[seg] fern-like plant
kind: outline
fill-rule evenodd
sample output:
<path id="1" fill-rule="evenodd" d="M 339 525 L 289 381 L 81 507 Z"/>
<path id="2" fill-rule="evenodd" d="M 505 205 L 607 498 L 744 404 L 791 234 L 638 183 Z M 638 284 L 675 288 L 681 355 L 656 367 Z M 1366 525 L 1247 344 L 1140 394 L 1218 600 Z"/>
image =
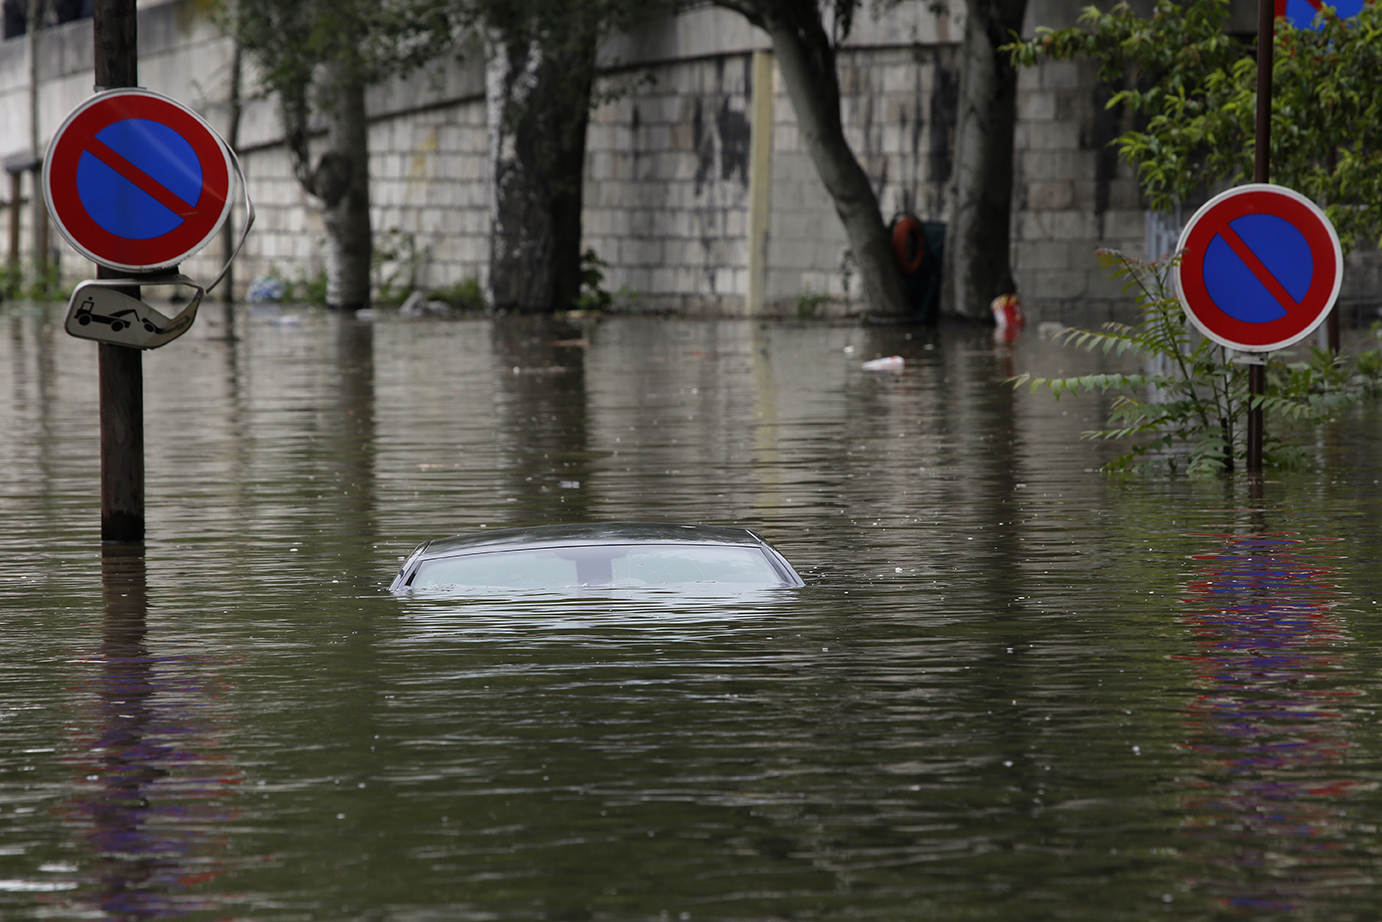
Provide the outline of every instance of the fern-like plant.
<path id="1" fill-rule="evenodd" d="M 1132 374 L 1096 374 L 1065 378 L 1043 378 L 1024 373 L 1009 380 L 1015 385 L 1048 390 L 1058 399 L 1065 393 L 1093 392 L 1116 395 L 1109 414 L 1109 428 L 1084 432 L 1086 438 L 1139 440 L 1106 467 L 1121 471 L 1159 467 L 1196 474 L 1230 472 L 1246 458 L 1246 417 L 1250 404 L 1247 364 L 1229 350 L 1203 336 L 1189 321 L 1171 289 L 1170 272 L 1176 261 L 1144 262 L 1112 250 L 1099 250 L 1101 264 L 1124 282 L 1123 291 L 1136 291 L 1140 318 L 1138 324 L 1107 323 L 1100 331 L 1066 328 L 1056 335 L 1061 342 L 1088 350 L 1117 355 L 1132 354 L 1142 358 L 1143 372 Z M 1269 419 L 1282 423 L 1316 425 L 1334 417 L 1353 402 L 1363 382 L 1347 370 L 1340 358 L 1315 349 L 1309 362 L 1288 363 L 1274 356 L 1267 359 L 1266 394 L 1255 399 Z M 1276 467 L 1296 466 L 1306 454 L 1276 437 L 1264 437 L 1263 464 Z"/>

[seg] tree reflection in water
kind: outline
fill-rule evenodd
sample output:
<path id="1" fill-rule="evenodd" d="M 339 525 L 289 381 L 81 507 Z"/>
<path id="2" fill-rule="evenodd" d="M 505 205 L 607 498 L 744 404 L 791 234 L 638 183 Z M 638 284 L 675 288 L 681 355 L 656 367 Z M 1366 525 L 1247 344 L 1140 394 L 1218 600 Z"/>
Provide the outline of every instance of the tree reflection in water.
<path id="1" fill-rule="evenodd" d="M 1198 651 L 1193 658 L 1201 693 L 1191 706 L 1188 724 L 1190 749 L 1204 757 L 1193 793 L 1186 798 L 1187 832 L 1203 841 L 1213 878 L 1194 882 L 1225 907 L 1286 911 L 1327 906 L 1330 888 L 1342 884 L 1349 865 L 1330 856 L 1348 848 L 1349 824 L 1343 799 L 1358 788 L 1343 766 L 1353 724 L 1344 700 L 1359 693 L 1337 685 L 1333 677 L 1349 654 L 1346 630 L 1333 610 L 1339 600 L 1334 568 L 1318 546 L 1292 534 L 1221 535 L 1221 548 L 1195 557 L 1200 571 L 1188 584 L 1188 608 L 1184 619 L 1195 634 Z"/>

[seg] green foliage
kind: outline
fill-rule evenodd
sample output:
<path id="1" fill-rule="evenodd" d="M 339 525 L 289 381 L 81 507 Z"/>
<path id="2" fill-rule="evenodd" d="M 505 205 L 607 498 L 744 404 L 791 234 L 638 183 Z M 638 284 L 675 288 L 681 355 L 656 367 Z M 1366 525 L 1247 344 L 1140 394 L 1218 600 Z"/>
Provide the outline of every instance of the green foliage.
<path id="1" fill-rule="evenodd" d="M 600 311 L 610 308 L 614 297 L 604 288 L 605 270 L 610 268 L 609 264 L 600 259 L 593 249 L 587 249 L 581 255 L 581 290 L 575 305 L 576 310 L 591 311 Z"/>
<path id="2" fill-rule="evenodd" d="M 281 301 L 292 303 L 325 305 L 327 300 L 327 276 L 324 269 L 311 273 L 304 272 L 296 279 L 290 279 L 276 264 L 270 266 L 264 277 L 281 281 L 283 285 Z"/>
<path id="3" fill-rule="evenodd" d="M 539 166 L 548 158 L 566 156 L 573 145 L 583 145 L 588 111 L 593 105 L 608 102 L 649 82 L 647 75 L 628 75 L 612 80 L 600 95 L 593 92 L 598 66 L 597 48 L 602 37 L 615 31 L 628 29 L 660 8 L 671 8 L 676 0 L 432 0 L 446 5 L 453 20 L 478 33 L 487 35 L 503 45 L 510 68 L 505 77 L 504 118 L 509 130 L 521 133 L 535 121 L 541 123 L 529 135 L 534 148 L 530 155 Z M 555 77 L 542 86 L 544 65 Z"/>
<path id="4" fill-rule="evenodd" d="M 804 321 L 816 319 L 820 316 L 821 309 L 832 300 L 828 294 L 816 292 L 808 287 L 797 297 L 796 306 L 797 320 Z"/>
<path id="5" fill-rule="evenodd" d="M 41 273 L 29 261 L 21 265 L 13 268 L 7 265 L 0 265 L 0 301 L 4 298 L 14 298 L 38 301 L 65 301 L 70 295 L 70 289 L 64 289 L 60 284 L 60 266 L 53 261 L 46 265 Z"/>
<path id="6" fill-rule="evenodd" d="M 482 288 L 478 280 L 474 278 L 466 278 L 447 288 L 430 290 L 428 296 L 430 300 L 441 300 L 457 310 L 478 312 L 485 310 L 487 306 Z"/>
<path id="7" fill-rule="evenodd" d="M 1382 349 L 1373 349 L 1359 355 L 1355 360 L 1355 369 L 1349 383 L 1371 397 L 1382 393 Z M 1371 328 L 1373 342 L 1377 342 L 1382 336 L 1382 324 L 1374 323 Z"/>
<path id="8" fill-rule="evenodd" d="M 1083 433 L 1087 438 L 1140 440 L 1107 466 L 1113 471 L 1157 467 L 1197 474 L 1232 471 L 1245 458 L 1246 419 L 1250 404 L 1247 364 L 1234 361 L 1231 351 L 1198 334 L 1170 289 L 1171 263 L 1144 263 L 1114 251 L 1099 251 L 1101 263 L 1138 295 L 1140 320 L 1136 325 L 1108 323 L 1099 331 L 1069 328 L 1057 334 L 1063 343 L 1113 356 L 1132 355 L 1140 358 L 1146 371 L 1129 374 L 1097 374 L 1066 378 L 1040 378 L 1025 374 L 1010 379 L 1011 383 L 1049 391 L 1058 399 L 1065 393 L 1095 393 L 1115 396 L 1109 411 L 1109 428 Z M 1274 356 L 1266 363 L 1266 394 L 1255 401 L 1281 429 L 1290 425 L 1314 426 L 1335 417 L 1363 392 L 1376 388 L 1382 368 L 1382 352 L 1364 353 L 1352 374 L 1340 359 L 1315 349 L 1309 361 L 1288 363 Z M 1303 452 L 1277 437 L 1264 438 L 1263 459 L 1266 466 L 1291 467 L 1303 461 Z"/>
<path id="9" fill-rule="evenodd" d="M 417 281 L 420 271 L 431 256 L 431 248 L 427 246 L 418 247 L 416 234 L 393 228 L 376 238 L 371 253 L 371 272 L 375 296 L 379 302 L 386 304 L 399 304 L 418 287 Z"/>
<path id="10" fill-rule="evenodd" d="M 1063 60 L 1084 57 L 1099 62 L 1101 79 L 1120 88 L 1107 105 L 1125 105 L 1140 117 L 1142 127 L 1123 133 L 1115 142 L 1123 158 L 1136 168 L 1139 182 L 1154 208 L 1167 211 L 1176 201 L 1189 201 L 1211 184 L 1251 179 L 1255 153 L 1256 65 L 1253 47 L 1223 32 L 1228 13 L 1228 0 L 1192 0 L 1184 4 L 1157 0 L 1150 18 L 1139 17 L 1124 3 L 1105 12 L 1086 7 L 1079 27 L 1061 30 L 1039 29 L 1033 39 L 1007 45 L 1015 63 L 1031 66 L 1044 58 Z M 1382 93 L 1382 5 L 1367 3 L 1358 16 L 1342 21 L 1329 9 L 1320 15 L 1321 30 L 1297 29 L 1278 18 L 1274 44 L 1271 155 L 1271 179 L 1322 203 L 1348 253 L 1361 240 L 1382 242 Z"/>
<path id="11" fill-rule="evenodd" d="M 440 0 L 225 0 L 216 17 L 221 27 L 254 56 L 261 69 L 261 79 L 269 89 L 281 93 L 286 105 L 306 104 L 308 92 L 322 73 L 321 64 L 349 61 L 353 71 L 349 77 L 368 85 L 392 74 L 405 73 L 449 49 L 455 40 L 453 4 Z"/>

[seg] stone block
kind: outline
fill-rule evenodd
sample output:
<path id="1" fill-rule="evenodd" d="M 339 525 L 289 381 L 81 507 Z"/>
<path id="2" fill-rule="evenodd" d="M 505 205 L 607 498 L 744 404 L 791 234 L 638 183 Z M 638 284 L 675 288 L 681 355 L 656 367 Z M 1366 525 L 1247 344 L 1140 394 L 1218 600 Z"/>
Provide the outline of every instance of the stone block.
<path id="1" fill-rule="evenodd" d="M 1022 141 L 1025 147 L 1036 150 L 1080 150 L 1080 126 L 1074 123 L 1054 122 L 1021 122 L 1016 127 L 1016 133 Z"/>
<path id="2" fill-rule="evenodd" d="M 1134 240 L 1141 241 L 1145 234 L 1146 221 L 1145 212 L 1133 209 L 1112 209 L 1105 213 L 1104 224 L 1105 237 L 1111 240 Z"/>
<path id="3" fill-rule="evenodd" d="M 1048 90 L 1034 90 L 1019 93 L 1017 100 L 1017 116 L 1019 120 L 1032 121 L 1049 121 L 1056 118 L 1056 93 Z"/>
<path id="4" fill-rule="evenodd" d="M 676 291 L 676 270 L 671 267 L 664 265 L 649 268 L 648 273 L 648 292 L 656 294 L 664 294 Z"/>
<path id="5" fill-rule="evenodd" d="M 617 246 L 609 250 L 619 265 L 627 267 L 654 266 L 662 264 L 662 246 L 661 241 L 654 239 L 623 238 L 618 241 Z"/>
<path id="6" fill-rule="evenodd" d="M 1071 183 L 1074 194 L 1071 207 L 1092 211 L 1096 211 L 1099 200 L 1099 185 L 1092 174 Z"/>
<path id="7" fill-rule="evenodd" d="M 1142 204 L 1141 190 L 1136 180 L 1130 177 L 1120 177 L 1111 181 L 1108 200 L 1110 208 L 1121 209 L 1139 209 Z"/>
<path id="8" fill-rule="evenodd" d="M 1027 188 L 1027 210 L 1032 211 L 1046 211 L 1067 209 L 1073 206 L 1075 195 L 1071 182 L 1054 182 L 1031 182 Z"/>
<path id="9" fill-rule="evenodd" d="M 701 169 L 701 165 L 692 153 L 688 152 L 662 159 L 663 172 L 661 176 L 662 180 L 678 182 L 697 182 L 697 174 Z"/>
<path id="10" fill-rule="evenodd" d="M 491 230 L 491 217 L 488 210 L 471 209 L 462 213 L 463 219 L 463 232 L 468 235 L 488 238 Z"/>
<path id="11" fill-rule="evenodd" d="M 915 67 L 882 66 L 875 69 L 871 68 L 870 73 L 878 78 L 883 94 L 909 95 L 915 91 Z"/>
<path id="12" fill-rule="evenodd" d="M 702 255 L 695 240 L 679 236 L 663 239 L 662 245 L 661 265 L 680 268 L 702 264 Z"/>
<path id="13" fill-rule="evenodd" d="M 460 236 L 464 230 L 463 213 L 455 208 L 443 208 L 441 222 L 437 232 L 448 237 Z"/>
<path id="14" fill-rule="evenodd" d="M 698 294 L 704 292 L 704 283 L 708 273 L 699 265 L 683 266 L 674 268 L 674 291 L 680 294 Z"/>
<path id="15" fill-rule="evenodd" d="M 657 212 L 651 209 L 643 208 L 632 208 L 627 211 L 628 233 L 636 238 L 649 238 L 655 233 Z"/>
<path id="16" fill-rule="evenodd" d="M 644 267 L 626 267 L 612 273 L 608 284 L 613 290 L 626 289 L 631 292 L 642 294 L 652 290 L 652 269 Z"/>
<path id="17" fill-rule="evenodd" d="M 616 209 L 603 208 L 599 209 L 586 209 L 583 214 L 582 225 L 582 233 L 584 237 L 591 237 L 608 236 L 615 233 L 615 215 L 619 213 Z"/>
<path id="18" fill-rule="evenodd" d="M 487 179 L 487 159 L 479 156 L 471 155 L 459 155 L 449 159 L 450 169 L 444 171 L 444 175 L 447 175 L 463 183 L 477 183 Z"/>
<path id="19" fill-rule="evenodd" d="M 780 210 L 774 217 L 770 231 L 774 238 L 784 242 L 791 241 L 795 246 L 814 239 L 820 215 L 811 209 Z"/>
<path id="20" fill-rule="evenodd" d="M 1025 271 L 1062 269 L 1070 265 L 1072 252 L 1070 243 L 1063 241 L 1039 240 L 1029 240 L 1015 243 L 1013 249 L 1014 265 Z"/>
<path id="21" fill-rule="evenodd" d="M 586 160 L 586 175 L 597 181 L 607 181 L 614 179 L 613 156 L 608 150 L 595 150 L 588 152 Z"/>
<path id="22" fill-rule="evenodd" d="M 1038 74 L 1040 87 L 1044 89 L 1078 89 L 1081 85 L 1081 77 L 1078 62 L 1072 61 L 1056 61 L 1047 59 L 1037 66 L 1036 70 Z"/>
<path id="23" fill-rule="evenodd" d="M 1097 266 L 1087 270 L 1084 285 L 1084 293 L 1086 297 L 1105 299 L 1125 299 L 1130 296 L 1122 291 L 1124 281 L 1113 277 L 1107 269 Z"/>
<path id="24" fill-rule="evenodd" d="M 1028 294 L 1035 299 L 1077 298 L 1085 295 L 1087 291 L 1087 272 L 1080 270 L 1058 269 L 1060 270 L 1037 270 L 1030 272 L 1020 285 L 1024 295 Z"/>
<path id="25" fill-rule="evenodd" d="M 1054 159 L 1058 152 L 1050 151 L 1035 151 L 1018 149 L 1014 153 L 1014 181 L 1020 186 L 1023 182 L 1069 178 L 1056 174 Z"/>
<path id="26" fill-rule="evenodd" d="M 746 208 L 734 208 L 725 213 L 721 231 L 726 236 L 732 239 L 741 240 L 747 237 L 748 214 Z"/>
<path id="27" fill-rule="evenodd" d="M 1074 210 L 1064 211 L 1028 212 L 1021 216 L 1021 221 L 1015 226 L 1020 240 L 1086 240 L 1093 241 L 1099 239 L 1097 217 L 1089 212 Z"/>
<path id="28" fill-rule="evenodd" d="M 911 131 L 907 125 L 890 122 L 884 124 L 878 134 L 879 142 L 873 149 L 880 152 L 884 155 L 882 159 L 887 159 L 887 155 L 895 155 L 908 150 L 910 146 Z M 888 171 L 887 176 L 895 176 L 900 174 Z M 880 175 L 874 171 L 871 175 Z"/>
<path id="29" fill-rule="evenodd" d="M 794 121 L 789 123 L 776 122 L 773 127 L 773 150 L 779 153 L 798 152 L 802 150 L 798 127 Z"/>

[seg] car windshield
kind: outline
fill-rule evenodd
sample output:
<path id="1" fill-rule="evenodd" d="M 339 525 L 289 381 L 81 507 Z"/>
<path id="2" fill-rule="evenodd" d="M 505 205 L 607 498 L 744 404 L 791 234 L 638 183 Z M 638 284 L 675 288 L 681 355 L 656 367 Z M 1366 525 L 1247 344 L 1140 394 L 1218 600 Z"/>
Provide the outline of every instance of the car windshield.
<path id="1" fill-rule="evenodd" d="M 494 551 L 423 561 L 410 586 L 428 590 L 491 588 L 530 590 L 592 587 L 633 588 L 672 588 L 689 585 L 722 584 L 733 590 L 783 587 L 786 583 L 761 548 L 750 546 L 646 545 L 566 547 Z"/>

